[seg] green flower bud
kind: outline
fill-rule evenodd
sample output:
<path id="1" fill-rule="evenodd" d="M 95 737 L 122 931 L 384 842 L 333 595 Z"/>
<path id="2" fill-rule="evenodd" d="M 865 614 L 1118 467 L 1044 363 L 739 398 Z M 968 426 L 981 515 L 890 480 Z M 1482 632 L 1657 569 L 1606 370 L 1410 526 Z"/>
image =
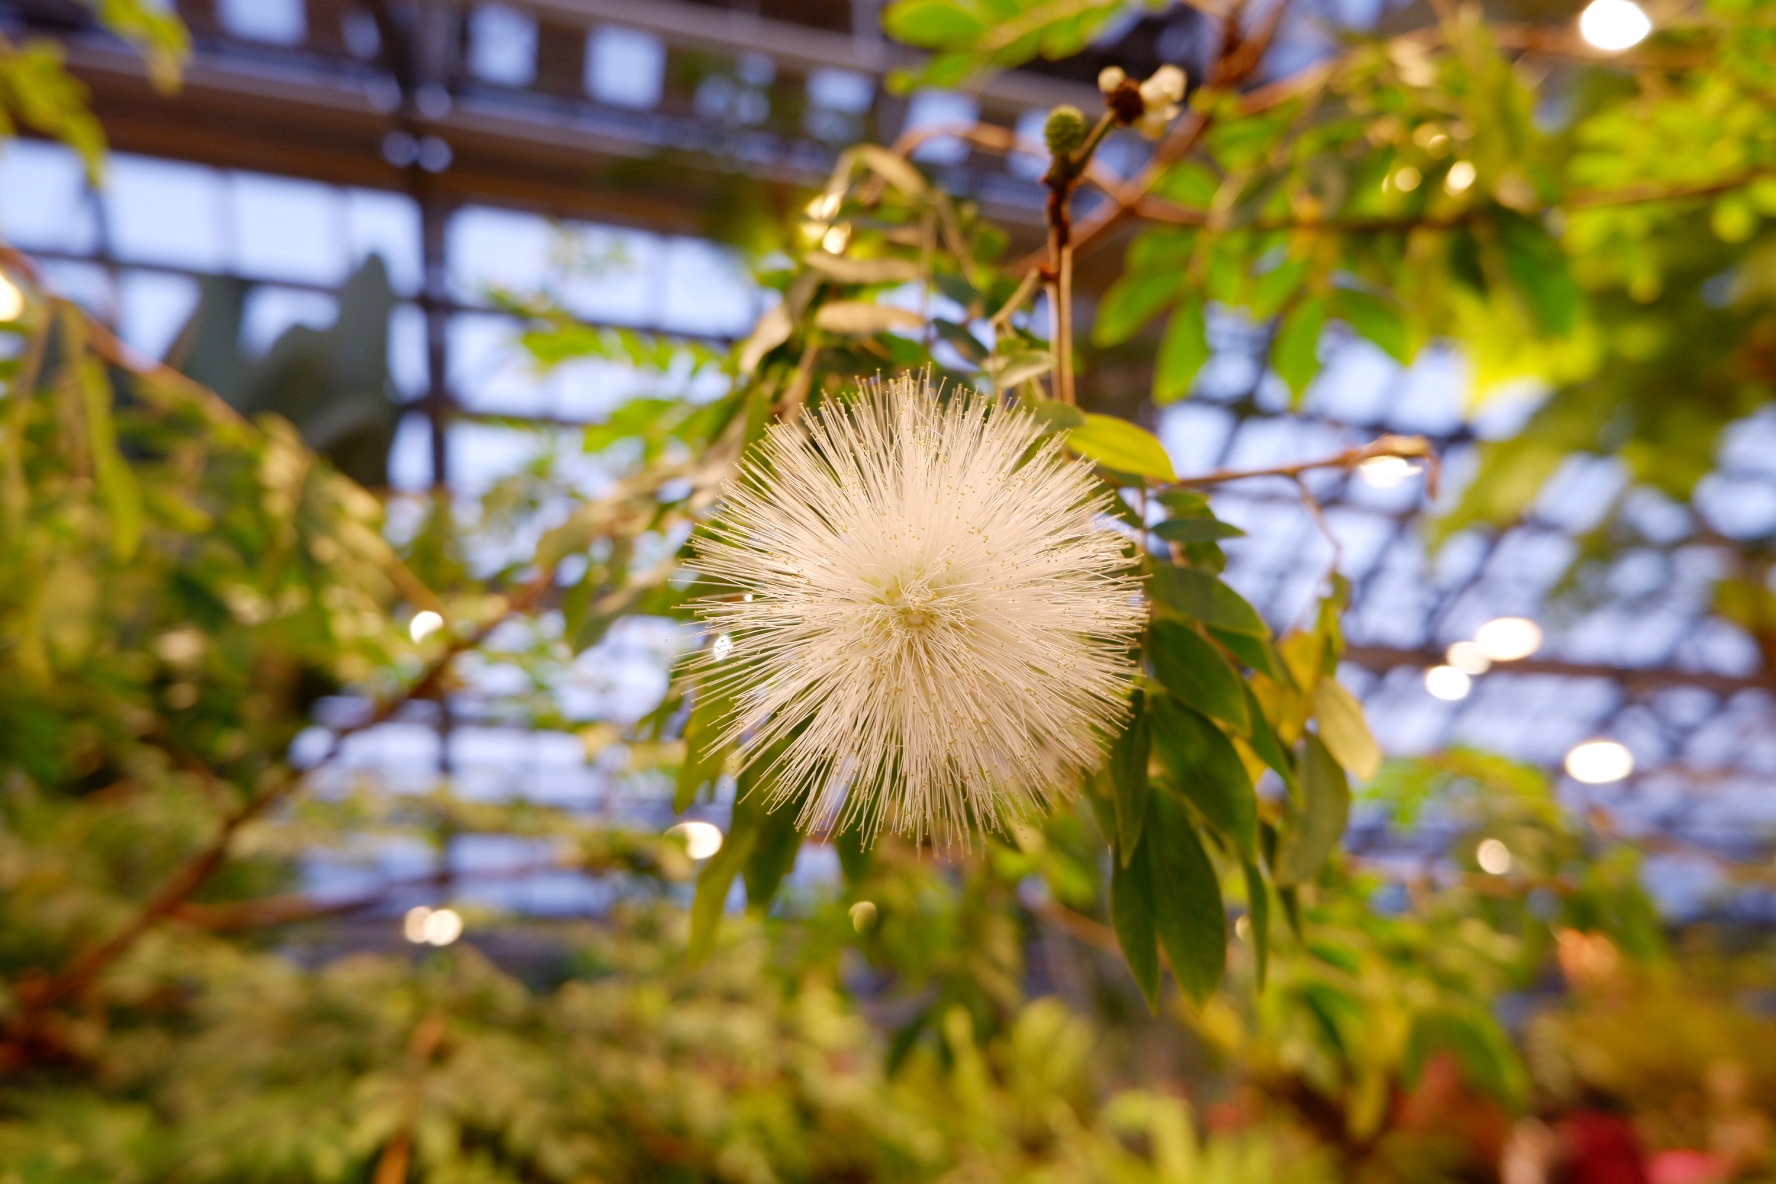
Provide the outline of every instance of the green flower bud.
<path id="1" fill-rule="evenodd" d="M 1061 105 L 1052 110 L 1045 125 L 1044 134 L 1046 143 L 1051 153 L 1057 157 L 1067 156 L 1083 146 L 1090 133 L 1090 128 L 1082 111 L 1072 105 Z"/>

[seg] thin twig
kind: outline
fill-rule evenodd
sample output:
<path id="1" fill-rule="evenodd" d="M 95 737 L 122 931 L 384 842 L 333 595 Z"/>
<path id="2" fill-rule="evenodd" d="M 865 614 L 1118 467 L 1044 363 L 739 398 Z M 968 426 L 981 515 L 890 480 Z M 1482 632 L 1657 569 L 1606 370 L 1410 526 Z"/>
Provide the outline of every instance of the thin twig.
<path id="1" fill-rule="evenodd" d="M 1177 125 L 1159 145 L 1150 161 L 1136 176 L 1116 189 L 1104 207 L 1077 227 L 1073 242 L 1075 251 L 1082 251 L 1135 211 L 1172 164 L 1193 151 L 1210 129 L 1212 104 L 1204 104 Z M 1236 89 L 1257 70 L 1290 6 L 1289 0 L 1276 0 L 1259 29 L 1248 38 L 1239 29 L 1239 5 L 1228 15 L 1220 48 L 1201 86 L 1211 94 Z"/>
<path id="2" fill-rule="evenodd" d="M 1160 487 L 1196 488 L 1261 477 L 1277 477 L 1297 479 L 1306 472 L 1323 469 L 1353 469 L 1367 461 L 1383 457 L 1394 457 L 1424 461 L 1428 465 L 1427 490 L 1434 497 L 1437 471 L 1437 458 L 1428 439 L 1421 436 L 1385 435 L 1369 443 L 1349 449 L 1329 457 L 1257 469 L 1220 470 L 1167 483 L 1159 483 Z"/>

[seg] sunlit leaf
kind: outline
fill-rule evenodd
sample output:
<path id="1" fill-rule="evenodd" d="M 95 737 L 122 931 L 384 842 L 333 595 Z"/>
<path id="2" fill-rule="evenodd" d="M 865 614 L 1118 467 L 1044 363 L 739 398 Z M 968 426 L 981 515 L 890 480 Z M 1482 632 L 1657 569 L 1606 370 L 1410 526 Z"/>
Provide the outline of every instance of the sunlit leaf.
<path id="1" fill-rule="evenodd" d="M 1373 777 L 1381 765 L 1382 753 L 1369 729 L 1360 703 L 1335 678 L 1320 678 L 1314 689 L 1315 714 L 1319 722 L 1321 738 L 1337 762 L 1361 781 Z"/>
<path id="2" fill-rule="evenodd" d="M 1126 420 L 1111 416 L 1085 413 L 1083 425 L 1072 430 L 1067 437 L 1068 446 L 1075 452 L 1117 472 L 1163 480 L 1176 480 L 1176 475 L 1169 456 L 1158 439 L 1144 429 Z"/>

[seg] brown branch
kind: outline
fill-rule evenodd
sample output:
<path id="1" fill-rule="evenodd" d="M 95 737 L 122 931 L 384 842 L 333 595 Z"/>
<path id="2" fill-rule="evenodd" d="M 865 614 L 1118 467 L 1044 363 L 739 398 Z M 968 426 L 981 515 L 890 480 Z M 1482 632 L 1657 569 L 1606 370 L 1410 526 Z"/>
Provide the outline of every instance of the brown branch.
<path id="1" fill-rule="evenodd" d="M 1277 477 L 1295 479 L 1308 472 L 1323 469 L 1352 470 L 1367 461 L 1383 457 L 1423 460 L 1429 467 L 1428 489 L 1434 497 L 1437 468 L 1437 458 L 1428 439 L 1421 436 L 1385 435 L 1369 443 L 1348 449 L 1330 457 L 1258 469 L 1222 470 L 1159 484 L 1172 487 L 1196 488 L 1261 477 Z"/>
<path id="2" fill-rule="evenodd" d="M 1112 192 L 1106 206 L 1078 225 L 1073 240 L 1074 251 L 1081 251 L 1136 211 L 1137 207 L 1172 164 L 1194 150 L 1209 130 L 1211 116 L 1207 107 L 1193 110 L 1159 145 L 1152 158 L 1135 177 Z M 1211 94 L 1239 88 L 1258 68 L 1290 6 L 1288 0 L 1277 0 L 1257 31 L 1248 38 L 1239 29 L 1239 5 L 1228 15 L 1220 48 L 1201 86 Z"/>
<path id="3" fill-rule="evenodd" d="M 222 866 L 240 829 L 298 790 L 308 775 L 337 757 L 350 737 L 387 721 L 406 704 L 434 693 L 457 655 L 482 643 L 493 630 L 512 616 L 537 605 L 553 583 L 553 570 L 542 573 L 499 613 L 469 633 L 453 638 L 447 647 L 407 689 L 383 701 L 362 720 L 335 730 L 329 747 L 314 764 L 302 769 L 287 765 L 278 777 L 227 815 L 210 843 L 174 870 L 127 922 L 106 938 L 81 952 L 57 975 L 22 985 L 19 991 L 23 1024 L 31 1013 L 80 997 L 93 985 L 104 970 L 135 945 L 156 924 L 169 917 Z"/>
<path id="4" fill-rule="evenodd" d="M 424 1077 L 446 1034 L 445 1016 L 440 1011 L 431 1011 L 418 1023 L 410 1037 L 407 1050 L 410 1072 L 404 1103 L 404 1113 L 401 1127 L 390 1140 L 379 1157 L 373 1177 L 373 1184 L 405 1184 L 411 1162 L 413 1146 L 413 1129 L 417 1121 L 423 1097 Z"/>

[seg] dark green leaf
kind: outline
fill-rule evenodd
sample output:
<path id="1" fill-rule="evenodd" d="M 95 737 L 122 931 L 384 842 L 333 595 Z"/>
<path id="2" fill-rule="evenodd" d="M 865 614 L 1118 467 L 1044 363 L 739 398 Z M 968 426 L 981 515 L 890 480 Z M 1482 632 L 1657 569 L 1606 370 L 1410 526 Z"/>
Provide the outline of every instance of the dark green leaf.
<path id="1" fill-rule="evenodd" d="M 1226 723 L 1242 734 L 1249 730 L 1250 722 L 1243 681 L 1219 650 L 1190 627 L 1177 621 L 1160 619 L 1151 626 L 1148 654 L 1158 681 L 1181 702 L 1209 717 Z"/>
<path id="2" fill-rule="evenodd" d="M 1233 590 L 1209 572 L 1156 563 L 1151 566 L 1150 593 L 1162 610 L 1198 620 L 1211 627 L 1256 637 L 1270 637 L 1269 629 L 1255 609 Z"/>
<path id="3" fill-rule="evenodd" d="M 1242 664 L 1275 678 L 1280 677 L 1279 672 L 1285 669 L 1271 638 L 1238 633 L 1222 629 L 1210 628 L 1211 635 L 1234 655 Z"/>
<path id="4" fill-rule="evenodd" d="M 830 841 L 837 854 L 846 884 L 853 887 L 861 883 L 868 874 L 873 864 L 873 849 L 863 843 L 863 831 L 861 827 L 853 827 L 831 837 Z"/>
<path id="5" fill-rule="evenodd" d="M 767 807 L 764 793 L 760 791 L 754 770 L 764 768 L 769 763 L 762 759 L 753 762 L 739 779 L 734 810 L 734 828 L 757 834 L 743 869 L 748 907 L 760 911 L 768 908 L 783 879 L 793 867 L 803 836 L 796 826 L 798 803 L 786 802 L 773 809 Z"/>
<path id="6" fill-rule="evenodd" d="M 1112 926 L 1131 972 L 1151 1008 L 1157 1011 L 1160 971 L 1154 911 L 1153 882 L 1148 845 L 1143 842 L 1134 849 L 1126 866 L 1120 861 L 1113 862 L 1110 892 L 1110 914 Z"/>
<path id="7" fill-rule="evenodd" d="M 698 878 L 690 914 L 689 958 L 693 964 L 700 964 L 712 950 L 733 882 L 748 861 L 758 837 L 756 830 L 743 828 L 737 818 L 718 852 L 705 863 Z"/>
<path id="8" fill-rule="evenodd" d="M 1236 526 L 1213 518 L 1167 519 L 1152 527 L 1152 533 L 1167 541 L 1185 544 L 1210 541 L 1244 536 L 1245 532 Z"/>
<path id="9" fill-rule="evenodd" d="M 690 806 L 704 787 L 720 777 L 724 769 L 730 746 L 721 743 L 719 723 L 731 710 L 731 701 L 726 697 L 703 690 L 694 691 L 695 702 L 685 727 L 685 754 L 678 772 L 673 805 L 675 812 L 682 812 Z"/>
<path id="10" fill-rule="evenodd" d="M 1226 918 L 1217 875 L 1186 811 L 1168 795 L 1156 793 L 1143 847 L 1151 849 L 1153 924 L 1179 986 L 1199 1005 L 1214 991 L 1224 973 L 1226 953 Z"/>
<path id="11" fill-rule="evenodd" d="M 1138 689 L 1133 696 L 1130 721 L 1111 748 L 1108 765 L 1110 773 L 1117 827 L 1117 849 L 1124 864 L 1139 844 L 1148 809 L 1150 790 L 1148 770 L 1151 737 L 1146 698 Z"/>
<path id="12" fill-rule="evenodd" d="M 1247 889 L 1249 934 L 1254 954 L 1256 984 L 1259 990 L 1263 989 L 1267 975 L 1269 915 L 1269 894 L 1261 872 L 1255 861 L 1247 860 L 1244 864 L 1244 872 Z"/>
<path id="13" fill-rule="evenodd" d="M 1213 828 L 1226 837 L 1247 859 L 1257 858 L 1257 799 L 1248 773 L 1231 741 L 1211 721 L 1163 696 L 1153 701 L 1153 742 L 1175 786 Z"/>

